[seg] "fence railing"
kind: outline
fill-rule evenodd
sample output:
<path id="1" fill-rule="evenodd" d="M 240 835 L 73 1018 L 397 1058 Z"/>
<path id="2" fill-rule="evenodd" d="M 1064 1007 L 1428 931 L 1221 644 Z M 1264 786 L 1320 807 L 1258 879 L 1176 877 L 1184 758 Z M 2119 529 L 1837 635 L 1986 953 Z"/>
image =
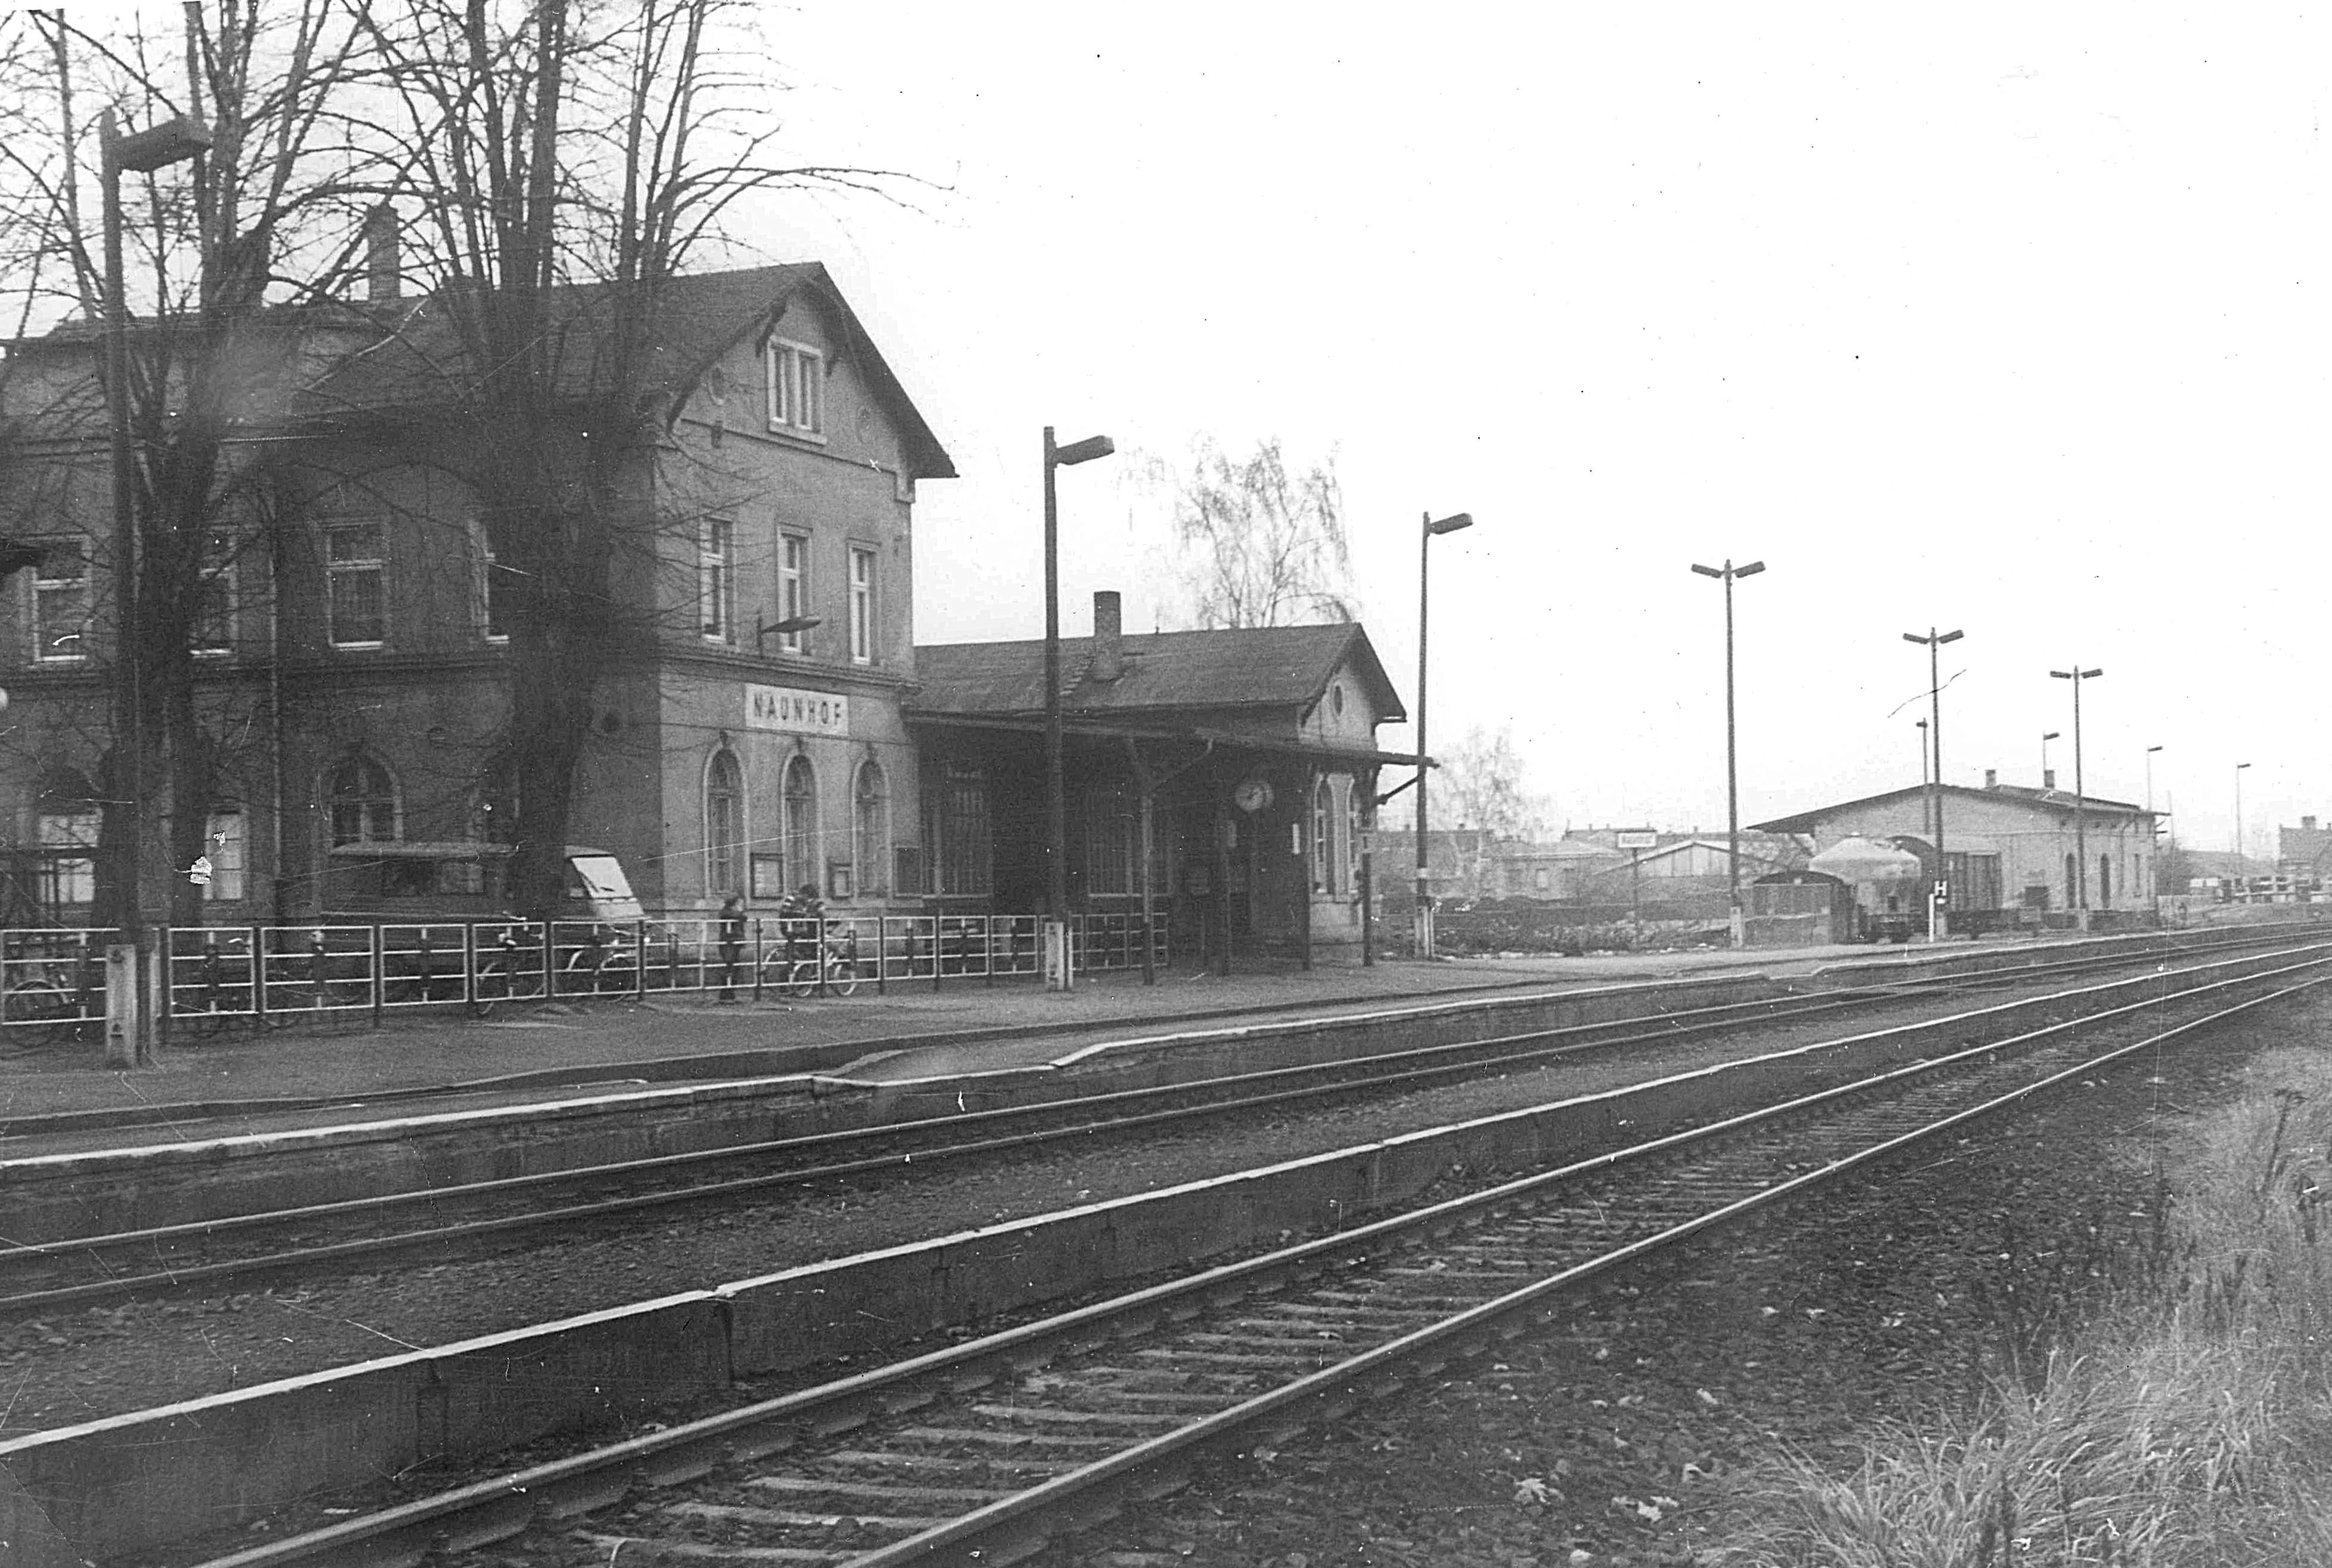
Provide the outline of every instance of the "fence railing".
<path id="1" fill-rule="evenodd" d="M 682 916 L 626 922 L 495 922 L 177 928 L 160 932 L 172 1028 L 196 1032 L 465 1007 L 482 1015 L 502 1004 L 709 992 L 732 997 L 818 996 L 908 983 L 936 987 L 1036 976 L 1041 970 L 1039 921 L 1033 915 L 842 916 L 808 920 Z M 11 1031 L 76 1031 L 105 1017 L 104 953 L 116 932 L 96 928 L 0 929 L 0 1038 Z M 1100 914 L 1071 918 L 1072 961 L 1079 970 L 1122 970 L 1142 967 L 1145 924 L 1138 915 Z M 1169 938 L 1164 922 L 1150 922 L 1147 935 L 1153 962 L 1166 966 Z"/>

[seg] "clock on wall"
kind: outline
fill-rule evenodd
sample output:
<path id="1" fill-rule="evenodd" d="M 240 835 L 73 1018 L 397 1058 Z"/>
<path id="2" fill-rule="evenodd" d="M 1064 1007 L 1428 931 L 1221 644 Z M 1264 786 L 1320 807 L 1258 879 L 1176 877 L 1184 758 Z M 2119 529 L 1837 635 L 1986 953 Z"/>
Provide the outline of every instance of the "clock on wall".
<path id="1" fill-rule="evenodd" d="M 1266 808 L 1273 801 L 1274 794 L 1271 785 L 1262 779 L 1251 778 L 1238 785 L 1233 795 L 1233 802 L 1241 811 L 1252 814 Z"/>

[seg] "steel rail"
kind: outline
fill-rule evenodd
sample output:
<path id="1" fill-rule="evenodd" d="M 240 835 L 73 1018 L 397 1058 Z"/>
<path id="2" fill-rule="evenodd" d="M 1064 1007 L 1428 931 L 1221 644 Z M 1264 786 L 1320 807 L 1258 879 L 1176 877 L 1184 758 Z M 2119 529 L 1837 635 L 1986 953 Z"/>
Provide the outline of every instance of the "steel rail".
<path id="1" fill-rule="evenodd" d="M 1009 1560 L 979 1544 L 1018 1533 L 1101 1487 L 1127 1486 L 1173 1457 L 1324 1398 L 1354 1398 L 1354 1384 L 1659 1248 L 1858 1170 L 1915 1143 L 2002 1109 L 2136 1053 L 2321 983 L 2329 955 L 2222 979 L 2002 1037 L 1601 1154 L 1364 1225 L 809 1389 L 208 1561 L 202 1568 L 276 1568 L 303 1563 L 363 1565 L 417 1563 L 498 1541 L 530 1525 L 557 1525 L 646 1487 L 676 1484 L 795 1446 L 808 1433 L 849 1431 L 872 1414 L 917 1410 L 941 1391 L 980 1388 L 1006 1370 L 1039 1366 L 1075 1345 L 1120 1338 L 1147 1323 L 1193 1315 L 1207 1300 L 1250 1298 L 1269 1284 L 1318 1274 L 1409 1238 L 1443 1233 L 1514 1203 L 1678 1152 L 1704 1148 L 1911 1085 L 1941 1085 L 1953 1070 L 1972 1066 L 2006 1072 L 2010 1050 L 2059 1042 L 2244 987 L 2277 988 L 2077 1061 L 1779 1181 L 1484 1301 L 1254 1398 L 1234 1401 L 1176 1429 L 867 1553 L 830 1558 L 852 1568 L 886 1568 L 959 1551 L 967 1563 Z M 637 1542 L 643 1561 L 655 1561 L 654 1543 Z"/>
<path id="2" fill-rule="evenodd" d="M 1142 1088 L 687 1152 L 128 1231 L 0 1248 L 0 1276 L 49 1260 L 102 1262 L 109 1251 L 145 1257 L 167 1248 L 429 1206 L 504 1199 L 884 1140 L 914 1139 L 939 1131 L 1037 1120 L 1161 1100 L 1198 1102 L 954 1143 L 928 1144 L 830 1162 L 429 1227 L 213 1261 L 191 1261 L 0 1296 L 0 1320 L 139 1297 L 179 1294 L 231 1280 L 248 1283 L 360 1258 L 377 1258 L 852 1177 L 903 1172 L 908 1167 L 1092 1137 L 1134 1133 L 1181 1121 L 1227 1117 L 1304 1100 L 1400 1090 L 1574 1054 L 1672 1042 L 1745 1022 L 1778 1026 L 1830 1011 L 1902 999 L 1900 990 L 1857 989 L 1792 1001 L 1772 999 L 1495 1037 Z M 2130 967 L 2159 956 L 2121 954 L 2029 966 L 2009 972 L 2020 979 Z M 1971 977 L 1934 977 L 1913 994 L 1928 995 Z M 1250 1094 L 1252 1086 L 1291 1081 L 1296 1086 Z M 2207 951 L 2261 943 L 2209 943 Z M 1949 1018 L 1907 1026 L 1931 1028 Z"/>

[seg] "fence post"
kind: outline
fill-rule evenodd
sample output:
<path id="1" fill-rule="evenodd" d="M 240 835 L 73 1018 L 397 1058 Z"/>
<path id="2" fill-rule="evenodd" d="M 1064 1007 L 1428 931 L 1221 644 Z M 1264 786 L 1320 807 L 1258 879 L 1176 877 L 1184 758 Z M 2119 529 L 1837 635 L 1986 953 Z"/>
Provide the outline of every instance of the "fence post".
<path id="1" fill-rule="evenodd" d="M 876 980 L 878 995 L 886 995 L 887 915 L 877 914 L 876 936 Z"/>
<path id="2" fill-rule="evenodd" d="M 756 916 L 752 923 L 752 999 L 757 1003 L 763 999 L 762 981 L 762 967 L 765 957 L 762 918 Z"/>
<path id="3" fill-rule="evenodd" d="M 636 1000 L 644 1002 L 646 990 L 647 952 L 647 923 L 643 919 L 635 923 L 636 964 L 635 994 Z"/>
<path id="4" fill-rule="evenodd" d="M 476 1000 L 476 923 L 473 922 L 464 923 L 462 946 L 463 971 L 462 999 L 466 1010 L 473 1008 Z"/>
<path id="5" fill-rule="evenodd" d="M 386 981 L 386 943 L 384 928 L 378 923 L 369 927 L 368 951 L 371 995 L 371 1016 L 373 1027 L 378 1029 L 382 1025 Z"/>

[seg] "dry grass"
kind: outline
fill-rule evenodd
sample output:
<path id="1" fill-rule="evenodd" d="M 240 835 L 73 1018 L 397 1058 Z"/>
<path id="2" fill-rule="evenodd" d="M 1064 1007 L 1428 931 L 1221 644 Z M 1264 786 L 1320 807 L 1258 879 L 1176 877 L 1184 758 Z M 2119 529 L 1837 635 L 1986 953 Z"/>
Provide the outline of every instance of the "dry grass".
<path id="1" fill-rule="evenodd" d="M 2155 1237 L 2129 1243 L 2093 1312 L 2053 1322 L 2048 1342 L 2035 1343 L 2024 1324 L 2000 1323 L 1987 1358 L 2002 1372 L 1974 1411 L 1871 1432 L 1851 1473 L 1793 1457 L 1743 1478 L 1729 1495 L 1724 1547 L 1705 1561 L 1732 1568 L 2289 1568 L 2332 1563 L 2332 1064 L 2293 1051 L 2273 1059 L 2275 1089 L 2212 1119 L 2170 1175 L 2180 1199 Z"/>

